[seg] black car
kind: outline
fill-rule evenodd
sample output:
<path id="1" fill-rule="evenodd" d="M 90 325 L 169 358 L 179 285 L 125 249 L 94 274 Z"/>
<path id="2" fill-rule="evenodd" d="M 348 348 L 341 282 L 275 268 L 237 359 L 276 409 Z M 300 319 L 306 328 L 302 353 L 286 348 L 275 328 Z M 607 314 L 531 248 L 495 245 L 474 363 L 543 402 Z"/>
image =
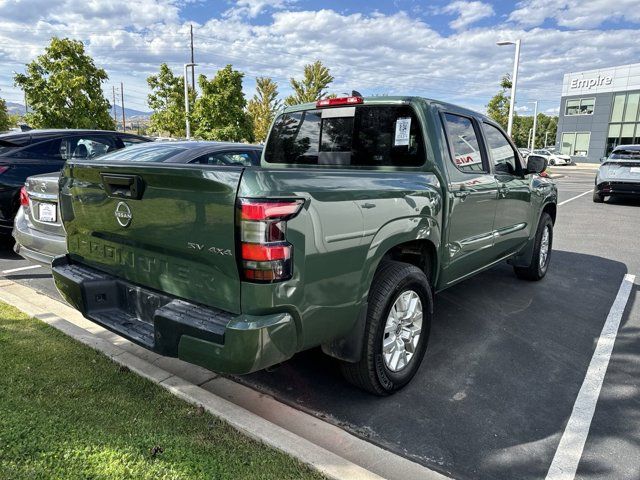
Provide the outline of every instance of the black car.
<path id="1" fill-rule="evenodd" d="M 597 203 L 602 203 L 606 196 L 633 196 L 640 197 L 640 145 L 620 145 L 613 150 L 609 157 L 605 159 L 599 168 L 595 182 L 595 186 L 593 194 L 593 201 Z"/>
<path id="2" fill-rule="evenodd" d="M 26 178 L 33 175 L 60 171 L 68 158 L 93 158 L 135 144 L 152 141 L 150 139 L 136 135 L 111 131 L 89 130 L 32 130 L 25 132 L 8 133 L 0 135 L 0 240 L 10 239 L 15 216 L 20 205 L 20 189 L 25 183 Z"/>

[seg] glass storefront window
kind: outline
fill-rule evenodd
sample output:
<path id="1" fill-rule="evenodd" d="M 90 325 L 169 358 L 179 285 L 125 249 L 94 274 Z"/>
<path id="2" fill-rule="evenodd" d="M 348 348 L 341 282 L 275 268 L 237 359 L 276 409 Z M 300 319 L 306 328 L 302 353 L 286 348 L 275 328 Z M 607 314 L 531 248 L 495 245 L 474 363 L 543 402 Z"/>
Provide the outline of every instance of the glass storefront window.
<path id="1" fill-rule="evenodd" d="M 569 116 L 578 114 L 580 109 L 580 100 L 576 99 L 577 100 L 567 100 L 566 102 L 566 106 L 565 115 Z"/>
<path id="2" fill-rule="evenodd" d="M 587 156 L 588 154 L 590 138 L 590 133 L 576 133 L 576 137 L 575 142 L 574 151 L 572 155 L 581 156 Z"/>
<path id="3" fill-rule="evenodd" d="M 635 127 L 635 124 L 623 124 L 621 129 L 620 142 L 619 144 L 624 145 L 628 145 L 633 144 Z"/>
<path id="4" fill-rule="evenodd" d="M 562 137 L 561 146 L 561 153 L 567 155 L 572 155 L 575 138 L 575 133 L 563 133 Z"/>
<path id="5" fill-rule="evenodd" d="M 621 122 L 623 114 L 626 95 L 624 94 L 617 94 L 614 98 L 613 108 L 611 118 L 611 122 Z"/>
<path id="6" fill-rule="evenodd" d="M 632 94 L 629 94 L 627 98 L 625 111 L 624 116 L 624 122 L 635 122 L 637 117 L 638 107 L 640 99 L 640 93 L 636 93 Z"/>
<path id="7" fill-rule="evenodd" d="M 569 133 L 563 133 L 562 137 L 561 152 L 563 154 L 574 156 L 588 156 L 590 137 L 590 132 L 571 132 Z"/>
<path id="8" fill-rule="evenodd" d="M 565 110 L 565 116 L 582 115 L 589 115 L 593 114 L 595 105 L 595 98 L 584 98 L 580 99 L 572 99 L 566 101 Z"/>
<path id="9" fill-rule="evenodd" d="M 621 126 L 620 124 L 611 124 L 609 127 L 609 132 L 608 137 L 616 137 L 616 138 L 620 136 Z"/>
<path id="10" fill-rule="evenodd" d="M 594 110 L 595 102 L 595 98 L 584 98 L 586 99 L 581 99 L 580 106 L 580 114 L 585 115 L 589 115 L 593 114 Z"/>

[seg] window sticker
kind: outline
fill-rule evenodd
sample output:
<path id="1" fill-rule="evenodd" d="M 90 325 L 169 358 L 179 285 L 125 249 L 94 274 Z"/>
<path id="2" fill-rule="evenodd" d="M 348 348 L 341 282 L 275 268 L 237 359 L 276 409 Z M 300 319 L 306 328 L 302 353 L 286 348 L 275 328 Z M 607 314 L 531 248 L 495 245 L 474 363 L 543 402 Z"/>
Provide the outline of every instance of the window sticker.
<path id="1" fill-rule="evenodd" d="M 396 124 L 395 137 L 394 142 L 394 146 L 409 146 L 410 133 L 411 117 L 403 117 L 397 119 Z"/>

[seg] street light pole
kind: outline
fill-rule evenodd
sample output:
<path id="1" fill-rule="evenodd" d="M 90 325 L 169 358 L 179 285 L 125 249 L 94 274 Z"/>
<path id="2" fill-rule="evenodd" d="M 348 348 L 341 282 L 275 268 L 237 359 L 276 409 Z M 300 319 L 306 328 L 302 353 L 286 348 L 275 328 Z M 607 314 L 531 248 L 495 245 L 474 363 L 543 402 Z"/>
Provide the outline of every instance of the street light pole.
<path id="1" fill-rule="evenodd" d="M 532 152 L 535 148 L 536 131 L 537 127 L 537 119 L 538 105 L 538 101 L 533 101 L 535 102 L 529 102 L 534 104 L 534 114 L 533 127 L 533 131 L 531 145 L 531 150 Z"/>
<path id="2" fill-rule="evenodd" d="M 519 63 L 521 41 L 522 40 L 518 39 L 514 41 L 505 41 L 497 42 L 497 45 L 501 46 L 508 45 L 515 45 L 515 53 L 513 71 L 512 77 L 511 79 L 512 83 L 510 99 L 510 103 L 508 123 L 507 132 L 510 137 L 512 134 L 514 113 L 516 92 L 517 78 Z"/>
<path id="3" fill-rule="evenodd" d="M 190 138 L 190 128 L 189 111 L 190 113 L 189 104 L 189 86 L 187 76 L 188 69 L 189 67 L 193 68 L 197 65 L 194 63 L 188 63 L 184 65 L 184 84 L 185 106 L 185 117 L 186 135 L 186 139 L 189 140 Z"/>

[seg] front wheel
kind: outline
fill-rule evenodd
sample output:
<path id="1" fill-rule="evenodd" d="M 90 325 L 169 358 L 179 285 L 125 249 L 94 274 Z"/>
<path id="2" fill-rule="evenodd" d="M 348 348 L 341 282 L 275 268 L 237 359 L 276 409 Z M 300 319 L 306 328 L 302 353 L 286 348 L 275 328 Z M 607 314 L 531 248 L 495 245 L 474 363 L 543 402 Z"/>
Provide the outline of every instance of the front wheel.
<path id="1" fill-rule="evenodd" d="M 551 166 L 555 166 L 556 165 L 556 161 L 554 159 L 550 159 L 549 161 L 549 165 Z"/>
<path id="2" fill-rule="evenodd" d="M 604 196 L 599 193 L 596 189 L 594 189 L 593 194 L 593 202 L 596 203 L 603 203 L 604 201 Z"/>
<path id="3" fill-rule="evenodd" d="M 514 267 L 515 274 L 518 278 L 527 280 L 536 281 L 541 280 L 546 274 L 550 260 L 553 240 L 553 223 L 550 215 L 545 212 L 542 215 L 533 241 L 535 241 L 532 259 L 530 265 L 525 267 L 518 266 Z"/>
<path id="4" fill-rule="evenodd" d="M 420 269 L 410 264 L 389 261 L 382 264 L 377 271 L 372 284 L 368 299 L 367 319 L 362 356 L 358 363 L 343 362 L 340 367 L 347 381 L 364 390 L 380 396 L 388 395 L 402 388 L 413 378 L 421 363 L 426 349 L 432 312 L 433 303 L 431 290 L 425 273 Z"/>

